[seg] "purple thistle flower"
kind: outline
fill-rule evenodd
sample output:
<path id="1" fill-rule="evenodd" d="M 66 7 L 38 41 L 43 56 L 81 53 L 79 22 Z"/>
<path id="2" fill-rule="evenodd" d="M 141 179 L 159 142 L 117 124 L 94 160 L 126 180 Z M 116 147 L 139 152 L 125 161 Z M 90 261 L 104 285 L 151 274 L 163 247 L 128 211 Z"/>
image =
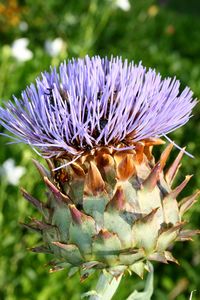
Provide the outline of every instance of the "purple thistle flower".
<path id="1" fill-rule="evenodd" d="M 76 156 L 86 150 L 103 146 L 116 147 L 120 145 L 127 147 L 134 147 L 134 143 L 147 138 L 157 138 L 167 134 L 185 124 L 190 118 L 192 109 L 196 103 L 192 98 L 193 92 L 187 87 L 180 94 L 179 89 L 180 84 L 178 80 L 169 78 L 164 79 L 152 69 L 147 70 L 140 64 L 136 65 L 120 58 L 102 59 L 98 56 L 90 58 L 87 56 L 83 59 L 75 59 L 61 64 L 58 73 L 55 68 L 41 74 L 41 77 L 36 79 L 36 85 L 32 84 L 23 91 L 20 99 L 14 97 L 14 103 L 9 101 L 4 108 L 0 108 L 0 124 L 18 138 L 11 137 L 16 142 L 23 142 L 39 149 L 43 156 L 54 156 L 64 152 Z"/>

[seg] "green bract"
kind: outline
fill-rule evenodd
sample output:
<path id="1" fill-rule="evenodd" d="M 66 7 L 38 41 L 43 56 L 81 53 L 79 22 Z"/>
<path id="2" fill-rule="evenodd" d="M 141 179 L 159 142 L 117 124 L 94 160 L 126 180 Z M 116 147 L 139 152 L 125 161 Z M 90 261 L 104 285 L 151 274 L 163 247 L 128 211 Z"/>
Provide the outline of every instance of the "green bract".
<path id="1" fill-rule="evenodd" d="M 159 144 L 161 140 L 149 139 L 135 145 L 135 150 L 116 151 L 106 148 L 96 149 L 85 154 L 75 162 L 63 167 L 58 171 L 53 170 L 67 162 L 65 157 L 48 160 L 49 171 L 35 161 L 35 163 L 48 189 L 48 202 L 40 202 L 23 191 L 24 197 L 38 208 L 44 217 L 40 221 L 33 219 L 28 226 L 41 232 L 45 245 L 33 249 L 33 251 L 52 253 L 55 259 L 50 270 L 55 271 L 68 267 L 73 272 L 80 269 L 82 280 L 87 277 L 96 269 L 105 269 L 114 276 L 119 276 L 126 271 L 135 273 L 142 277 L 144 270 L 148 268 L 148 261 L 156 260 L 165 263 L 170 261 L 177 262 L 168 249 L 171 244 L 178 240 L 188 240 L 199 231 L 184 230 L 182 216 L 195 202 L 198 192 L 178 202 L 176 198 L 186 185 L 191 176 L 186 176 L 185 180 L 175 189 L 170 189 L 184 151 L 181 151 L 167 172 L 162 172 L 173 145 L 169 144 L 162 154 L 159 161 L 155 163 L 151 151 L 153 144 Z"/>

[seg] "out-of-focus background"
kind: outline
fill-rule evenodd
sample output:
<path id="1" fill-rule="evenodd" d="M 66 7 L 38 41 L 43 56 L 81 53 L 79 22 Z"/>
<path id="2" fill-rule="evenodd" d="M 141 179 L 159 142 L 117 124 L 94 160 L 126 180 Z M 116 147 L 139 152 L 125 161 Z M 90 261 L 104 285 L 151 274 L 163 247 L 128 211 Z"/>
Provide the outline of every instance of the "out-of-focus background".
<path id="1" fill-rule="evenodd" d="M 49 0 L 45 1 L 35 0 L 0 0 L 0 104 L 12 98 L 13 94 L 20 97 L 20 91 L 30 84 L 41 71 L 48 69 L 50 65 L 57 65 L 63 60 L 73 57 L 82 57 L 87 54 L 92 55 L 98 54 L 102 56 L 118 55 L 136 62 L 142 61 L 148 67 L 155 68 L 164 76 L 175 76 L 181 80 L 182 86 L 189 85 L 194 92 L 195 97 L 200 98 L 200 1 L 196 0 L 128 0 L 91 0 L 79 1 Z M 82 292 L 87 291 L 91 285 L 95 283 L 96 276 L 80 284 L 78 275 L 68 279 L 66 271 L 49 274 L 47 265 L 48 257 L 44 255 L 28 252 L 27 248 L 34 246 L 38 241 L 38 236 L 22 227 L 19 222 L 27 221 L 30 216 L 37 216 L 37 212 L 21 197 L 18 186 L 22 186 L 37 197 L 43 197 L 42 191 L 43 187 L 30 159 L 37 156 L 28 146 L 18 145 L 6 145 L 8 138 L 0 137 L 0 279 L 0 300 L 62 300 L 66 299 L 77 300 Z M 155 291 L 153 299 L 158 300 L 184 300 L 189 299 L 190 292 L 194 289 L 193 299 L 200 299 L 200 238 L 196 237 L 193 242 L 177 243 L 173 250 L 176 258 L 180 261 L 180 266 L 171 264 L 167 265 L 155 264 Z M 177 184 L 182 180 L 186 174 L 194 174 L 189 186 L 181 195 L 183 197 L 195 191 L 200 185 L 200 106 L 194 108 L 194 116 L 189 123 L 169 136 L 180 146 L 187 146 L 187 150 L 194 155 L 195 159 L 184 156 L 180 173 L 177 179 Z M 135 288 L 143 288 L 143 282 L 135 276 L 128 276 L 122 282 L 115 299 L 122 300 Z M 200 202 L 187 214 L 188 228 L 200 228 Z M 172 156 L 177 155 L 178 150 L 174 149 Z M 161 150 L 157 149 L 158 155 Z"/>

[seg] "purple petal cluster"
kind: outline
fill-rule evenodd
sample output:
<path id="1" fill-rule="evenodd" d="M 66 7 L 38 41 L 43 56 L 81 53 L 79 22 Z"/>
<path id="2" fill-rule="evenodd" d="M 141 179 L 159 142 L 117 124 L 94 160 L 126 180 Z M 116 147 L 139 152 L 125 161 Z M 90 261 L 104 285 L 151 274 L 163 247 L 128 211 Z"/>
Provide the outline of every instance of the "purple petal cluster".
<path id="1" fill-rule="evenodd" d="M 14 101 L 6 103 L 4 108 L 0 108 L 0 124 L 16 136 L 14 142 L 23 142 L 39 149 L 43 155 L 55 156 L 64 151 L 75 156 L 86 150 L 102 146 L 116 147 L 120 144 L 126 147 L 133 146 L 135 142 L 148 138 L 153 138 L 165 135 L 183 125 L 187 122 L 191 115 L 191 111 L 197 102 L 191 98 L 193 94 L 187 86 L 181 93 L 179 80 L 168 78 L 162 79 L 160 74 L 156 74 L 155 70 L 147 69 L 140 64 L 136 65 L 120 58 L 100 58 L 99 56 L 91 57 L 87 56 L 83 59 L 73 59 L 61 64 L 58 71 L 54 68 L 47 72 L 42 73 L 40 77 L 36 79 L 36 83 L 32 84 L 23 91 L 19 100 L 14 96 Z"/>

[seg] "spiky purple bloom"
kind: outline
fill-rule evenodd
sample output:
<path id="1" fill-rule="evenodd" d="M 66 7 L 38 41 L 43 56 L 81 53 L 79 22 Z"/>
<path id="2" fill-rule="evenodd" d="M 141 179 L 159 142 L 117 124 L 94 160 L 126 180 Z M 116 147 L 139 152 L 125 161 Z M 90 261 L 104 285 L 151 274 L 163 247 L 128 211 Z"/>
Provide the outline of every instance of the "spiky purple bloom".
<path id="1" fill-rule="evenodd" d="M 6 108 L 0 108 L 0 123 L 18 138 L 13 138 L 15 142 L 23 142 L 39 149 L 43 155 L 55 156 L 64 151 L 75 156 L 89 149 L 102 146 L 116 147 L 120 145 L 127 147 L 143 139 L 159 137 L 173 131 L 187 122 L 191 115 L 191 110 L 197 102 L 191 98 L 193 94 L 187 86 L 180 94 L 179 88 L 180 84 L 178 80 L 169 78 L 162 79 L 160 74 L 156 74 L 155 70 L 147 69 L 140 64 L 136 65 L 120 58 L 102 59 L 98 56 L 90 58 L 87 56 L 83 59 L 73 59 L 60 65 L 58 73 L 55 68 L 41 74 L 41 77 L 36 79 L 36 84 L 32 84 L 23 91 L 20 99 L 14 98 L 14 103 L 10 101 L 6 104 Z"/>

